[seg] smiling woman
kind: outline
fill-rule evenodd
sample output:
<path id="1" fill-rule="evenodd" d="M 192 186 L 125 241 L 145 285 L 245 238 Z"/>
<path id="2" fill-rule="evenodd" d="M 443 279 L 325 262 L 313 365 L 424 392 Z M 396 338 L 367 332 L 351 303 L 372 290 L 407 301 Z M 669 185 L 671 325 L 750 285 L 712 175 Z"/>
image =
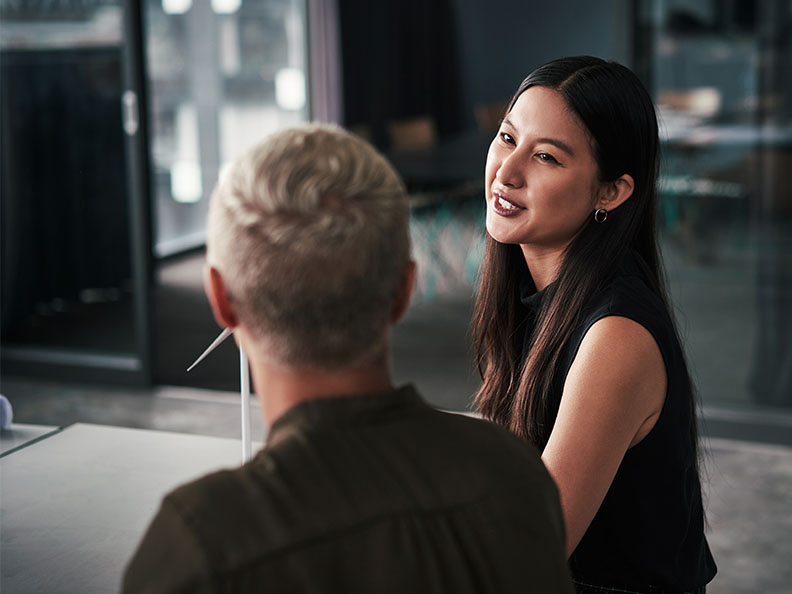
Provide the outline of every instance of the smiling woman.
<path id="1" fill-rule="evenodd" d="M 697 435 L 694 391 L 667 302 L 655 232 L 656 186 L 659 146 L 654 105 L 637 77 L 624 66 L 589 57 L 559 59 L 536 70 L 521 84 L 489 149 L 485 177 L 488 238 L 474 320 L 474 340 L 483 382 L 475 401 L 480 412 L 536 445 L 558 486 L 567 527 L 567 550 L 579 592 L 702 592 L 717 571 L 703 532 L 703 511 L 697 461 Z"/>
<path id="2" fill-rule="evenodd" d="M 487 228 L 491 236 L 500 243 L 520 243 L 527 259 L 535 263 L 531 273 L 538 289 L 543 289 L 555 275 L 556 270 L 539 270 L 539 262 L 555 265 L 573 237 L 583 228 L 593 210 L 604 208 L 613 209 L 630 196 L 633 188 L 632 177 L 626 174 L 613 181 L 600 183 L 597 165 L 585 127 L 568 108 L 562 95 L 552 89 L 536 86 L 519 95 L 490 147 L 485 174 L 486 196 L 491 207 L 487 211 Z"/>

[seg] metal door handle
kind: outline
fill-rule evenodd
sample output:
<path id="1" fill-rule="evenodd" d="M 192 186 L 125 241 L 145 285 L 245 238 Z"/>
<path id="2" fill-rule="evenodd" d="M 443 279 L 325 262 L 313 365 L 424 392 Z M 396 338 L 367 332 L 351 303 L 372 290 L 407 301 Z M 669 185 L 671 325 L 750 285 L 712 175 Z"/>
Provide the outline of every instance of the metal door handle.
<path id="1" fill-rule="evenodd" d="M 137 96 L 135 92 L 127 89 L 122 96 L 122 110 L 123 128 L 127 135 L 132 136 L 136 134 L 139 125 L 138 112 Z"/>

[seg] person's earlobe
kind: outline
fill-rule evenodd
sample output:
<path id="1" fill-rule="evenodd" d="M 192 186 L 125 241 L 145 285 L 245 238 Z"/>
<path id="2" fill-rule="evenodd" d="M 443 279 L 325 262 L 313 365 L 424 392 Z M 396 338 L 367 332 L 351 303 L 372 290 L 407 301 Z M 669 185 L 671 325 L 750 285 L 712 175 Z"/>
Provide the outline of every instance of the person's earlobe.
<path id="1" fill-rule="evenodd" d="M 403 317 L 407 310 L 416 284 L 417 272 L 417 266 L 415 260 L 410 260 L 405 268 L 391 314 L 391 323 L 396 323 Z"/>
<path id="2" fill-rule="evenodd" d="M 606 183 L 596 207 L 609 211 L 613 210 L 622 204 L 631 197 L 634 191 L 634 179 L 628 174 L 624 174 L 615 180 Z"/>
<path id="3" fill-rule="evenodd" d="M 221 274 L 214 266 L 206 265 L 204 269 L 204 289 L 212 310 L 215 319 L 220 327 L 234 329 L 238 324 L 238 319 Z"/>

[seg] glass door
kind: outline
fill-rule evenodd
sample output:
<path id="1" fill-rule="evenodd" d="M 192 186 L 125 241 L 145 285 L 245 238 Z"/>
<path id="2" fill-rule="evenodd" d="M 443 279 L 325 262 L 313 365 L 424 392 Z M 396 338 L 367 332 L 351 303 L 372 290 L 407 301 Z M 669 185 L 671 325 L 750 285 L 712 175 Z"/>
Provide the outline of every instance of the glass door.
<path id="1" fill-rule="evenodd" d="M 141 121 L 140 26 L 131 0 L 65 1 L 50 3 L 1 0 L 0 5 L 0 109 L 2 120 L 0 171 L 1 196 L 2 286 L 2 361 L 4 374 L 15 372 L 65 378 L 104 380 L 116 383 L 146 383 L 150 381 L 148 302 L 150 240 L 148 236 L 145 121 Z"/>

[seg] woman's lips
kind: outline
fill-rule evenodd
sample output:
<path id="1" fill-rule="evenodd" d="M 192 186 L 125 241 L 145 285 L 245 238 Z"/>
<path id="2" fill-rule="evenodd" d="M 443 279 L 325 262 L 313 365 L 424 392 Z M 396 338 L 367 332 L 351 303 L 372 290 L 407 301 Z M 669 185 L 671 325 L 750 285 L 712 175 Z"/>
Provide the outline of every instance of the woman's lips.
<path id="1" fill-rule="evenodd" d="M 502 216 L 514 216 L 525 208 L 511 202 L 501 195 L 497 193 L 493 193 L 493 201 L 492 206 L 496 213 Z"/>

